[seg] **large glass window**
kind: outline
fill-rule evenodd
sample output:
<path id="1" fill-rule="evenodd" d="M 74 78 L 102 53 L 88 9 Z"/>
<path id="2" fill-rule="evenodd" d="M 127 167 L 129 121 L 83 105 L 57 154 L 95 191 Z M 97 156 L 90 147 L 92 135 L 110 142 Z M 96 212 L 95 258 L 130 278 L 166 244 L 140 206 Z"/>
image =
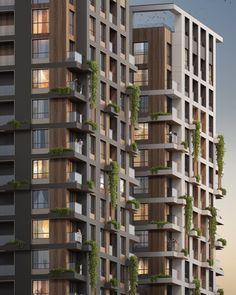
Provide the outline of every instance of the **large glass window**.
<path id="1" fill-rule="evenodd" d="M 140 204 L 140 206 L 138 210 L 137 209 L 137 213 L 136 211 L 134 215 L 134 220 L 137 221 L 144 220 L 148 220 L 148 204 Z"/>
<path id="2" fill-rule="evenodd" d="M 140 86 L 147 86 L 148 84 L 148 69 L 138 69 L 137 72 L 134 73 L 134 83 Z"/>
<path id="3" fill-rule="evenodd" d="M 48 145 L 49 133 L 48 129 L 41 129 L 37 130 L 33 130 L 32 133 L 32 148 L 35 149 L 39 149 L 48 148 Z"/>
<path id="4" fill-rule="evenodd" d="M 49 281 L 47 280 L 34 280 L 32 283 L 32 291 L 33 295 L 49 295 Z"/>
<path id="5" fill-rule="evenodd" d="M 49 208 L 48 190 L 38 190 L 36 191 L 32 191 L 32 208 L 35 209 L 42 209 Z"/>
<path id="6" fill-rule="evenodd" d="M 139 258 L 138 267 L 138 274 L 148 274 L 148 258 Z"/>
<path id="7" fill-rule="evenodd" d="M 45 179 L 49 177 L 49 160 L 34 160 L 33 163 L 33 179 Z"/>
<path id="8" fill-rule="evenodd" d="M 137 231 L 135 232 L 137 237 L 139 237 L 139 243 L 137 243 L 135 244 L 135 248 L 143 248 L 148 247 L 148 231 Z"/>
<path id="9" fill-rule="evenodd" d="M 149 191 L 149 181 L 148 177 L 136 177 L 136 178 L 139 182 L 139 186 L 135 186 L 134 188 L 134 192 L 135 194 L 144 193 L 148 193 Z"/>
<path id="10" fill-rule="evenodd" d="M 148 166 L 148 150 L 140 150 L 137 156 L 133 158 L 134 163 L 134 167 L 143 167 Z"/>
<path id="11" fill-rule="evenodd" d="M 147 64 L 148 62 L 148 43 L 146 42 L 141 42 L 139 43 L 134 43 L 134 52 L 135 60 L 135 64 L 139 65 L 142 64 Z"/>
<path id="12" fill-rule="evenodd" d="M 148 123 L 142 123 L 138 124 L 138 126 L 139 127 L 136 131 L 135 129 L 135 140 L 144 140 L 148 139 Z"/>
<path id="13" fill-rule="evenodd" d="M 32 268 L 35 269 L 49 269 L 49 251 L 47 250 L 34 250 L 36 251 L 32 251 Z"/>
<path id="14" fill-rule="evenodd" d="M 32 82 L 32 88 L 49 88 L 49 69 L 35 69 L 37 70 L 33 70 L 32 75 L 33 73 L 32 77 L 33 81 Z"/>
<path id="15" fill-rule="evenodd" d="M 33 239 L 49 239 L 49 220 L 33 220 Z"/>
<path id="16" fill-rule="evenodd" d="M 140 96 L 140 107 L 139 112 L 142 113 L 148 113 L 149 109 L 149 100 L 148 96 Z"/>
<path id="17" fill-rule="evenodd" d="M 38 10 L 33 10 L 33 18 L 32 16 L 33 24 L 33 34 L 48 33 L 49 33 L 49 10 L 47 9 L 36 9 Z"/>
<path id="18" fill-rule="evenodd" d="M 33 100 L 32 105 L 32 118 L 35 119 L 45 119 L 49 118 L 49 101 L 47 100 Z"/>
<path id="19" fill-rule="evenodd" d="M 48 58 L 49 56 L 49 40 L 47 39 L 36 39 L 32 41 L 32 57 L 33 59 Z"/>

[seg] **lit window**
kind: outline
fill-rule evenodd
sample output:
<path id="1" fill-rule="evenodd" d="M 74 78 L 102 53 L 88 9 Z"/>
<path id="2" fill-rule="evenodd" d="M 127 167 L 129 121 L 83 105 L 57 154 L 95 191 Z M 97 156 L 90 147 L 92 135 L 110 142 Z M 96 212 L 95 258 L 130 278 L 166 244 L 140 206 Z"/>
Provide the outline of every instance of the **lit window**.
<path id="1" fill-rule="evenodd" d="M 45 179 L 49 177 L 49 160 L 34 160 L 33 163 L 33 179 Z"/>
<path id="2" fill-rule="evenodd" d="M 138 264 L 138 274 L 148 274 L 148 258 L 140 258 Z"/>
<path id="3" fill-rule="evenodd" d="M 144 220 L 148 220 L 148 204 L 140 204 L 140 206 L 136 213 L 134 215 L 134 220 L 137 221 Z"/>
<path id="4" fill-rule="evenodd" d="M 47 69 L 36 69 L 38 70 L 33 70 L 33 77 L 32 86 L 34 89 L 37 88 L 49 88 L 49 70 Z"/>
<path id="5" fill-rule="evenodd" d="M 100 173 L 100 189 L 104 190 L 105 188 L 105 174 L 102 170 Z"/>
<path id="6" fill-rule="evenodd" d="M 120 180 L 120 193 L 121 197 L 125 197 L 125 180 L 121 179 Z"/>
<path id="7" fill-rule="evenodd" d="M 33 10 L 33 34 L 49 33 L 49 10 L 47 9 L 41 9 L 43 10 L 37 9 L 39 10 Z"/>
<path id="8" fill-rule="evenodd" d="M 34 250 L 36 251 L 32 251 L 32 268 L 35 269 L 49 269 L 49 251 L 47 250 Z"/>
<path id="9" fill-rule="evenodd" d="M 33 239 L 49 239 L 49 220 L 33 220 Z"/>
<path id="10" fill-rule="evenodd" d="M 35 119 L 45 119 L 49 118 L 49 104 L 48 100 L 33 100 L 32 105 L 32 118 Z"/>
<path id="11" fill-rule="evenodd" d="M 49 40 L 47 39 L 37 39 L 32 41 L 32 57 L 33 59 L 48 58 L 49 56 Z"/>
<path id="12" fill-rule="evenodd" d="M 48 129 L 41 129 L 37 130 L 33 130 L 32 133 L 32 148 L 35 149 L 41 149 L 48 148 L 48 142 L 49 134 Z"/>
<path id="13" fill-rule="evenodd" d="M 37 191 L 33 191 L 32 194 L 32 208 L 35 209 L 40 209 L 49 208 L 48 191 L 46 190 L 39 190 Z"/>
<path id="14" fill-rule="evenodd" d="M 33 295 L 49 295 L 49 281 L 47 280 L 36 280 L 32 282 L 32 291 Z"/>
<path id="15" fill-rule="evenodd" d="M 137 156 L 133 158 L 134 163 L 134 167 L 143 167 L 148 166 L 148 150 L 140 150 Z"/>
<path id="16" fill-rule="evenodd" d="M 148 123 L 141 123 L 139 125 L 138 123 L 138 128 L 139 129 L 135 130 L 135 140 L 144 140 L 148 139 Z"/>

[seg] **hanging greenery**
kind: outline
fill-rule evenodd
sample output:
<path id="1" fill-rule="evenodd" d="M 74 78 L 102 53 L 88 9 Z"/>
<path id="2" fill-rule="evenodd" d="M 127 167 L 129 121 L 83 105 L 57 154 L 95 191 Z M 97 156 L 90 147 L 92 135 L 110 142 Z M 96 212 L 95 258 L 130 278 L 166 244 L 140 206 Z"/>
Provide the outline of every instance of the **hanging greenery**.
<path id="1" fill-rule="evenodd" d="M 164 278 L 168 278 L 171 276 L 169 275 L 168 275 L 160 273 L 161 274 L 158 274 L 150 276 L 150 280 L 152 283 L 156 282 L 160 279 Z"/>
<path id="2" fill-rule="evenodd" d="M 129 86 L 128 89 L 131 89 L 132 92 L 131 97 L 131 125 L 135 127 L 137 126 L 138 120 L 138 114 L 140 106 L 140 96 L 141 94 L 140 87 L 136 85 L 132 85 L 134 86 Z"/>
<path id="3" fill-rule="evenodd" d="M 135 256 L 131 256 L 130 259 L 130 264 L 129 268 L 130 276 L 130 295 L 136 295 L 137 288 L 138 284 L 138 258 Z"/>
<path id="4" fill-rule="evenodd" d="M 112 278 L 110 281 L 110 282 L 112 286 L 113 287 L 117 288 L 119 284 L 119 282 L 117 278 Z"/>
<path id="5" fill-rule="evenodd" d="M 158 229 L 161 228 L 162 228 L 167 224 L 171 223 L 170 222 L 163 220 L 159 221 L 153 221 L 149 222 L 152 224 L 156 224 Z"/>
<path id="6" fill-rule="evenodd" d="M 116 230 L 120 230 L 121 226 L 121 224 L 116 220 L 110 220 L 109 219 L 108 224 L 112 224 Z"/>
<path id="7" fill-rule="evenodd" d="M 91 75 L 90 92 L 90 108 L 93 109 L 96 107 L 96 102 L 98 90 L 98 81 L 99 83 L 98 72 L 99 70 L 97 62 L 93 60 L 89 60 L 91 61 L 87 61 L 87 63 L 91 71 Z"/>
<path id="8" fill-rule="evenodd" d="M 220 242 L 221 242 L 223 246 L 226 246 L 227 244 L 227 240 L 223 238 L 219 238 L 219 239 L 216 240 Z"/>
<path id="9" fill-rule="evenodd" d="M 219 135 L 218 138 L 218 143 L 216 145 L 216 153 L 218 168 L 218 174 L 221 178 L 223 174 L 224 164 L 225 147 L 224 137 L 223 135 Z"/>
<path id="10" fill-rule="evenodd" d="M 135 210 L 136 209 L 139 209 L 140 207 L 140 202 L 136 199 L 131 199 L 133 200 L 128 200 L 127 203 L 130 204 L 134 205 Z"/>
<path id="11" fill-rule="evenodd" d="M 207 261 L 209 265 L 209 266 L 213 267 L 214 265 L 214 259 L 210 258 L 211 259 L 207 259 Z"/>
<path id="12" fill-rule="evenodd" d="M 183 255 L 186 256 L 188 255 L 188 250 L 184 248 L 181 250 L 181 253 L 185 254 Z"/>
<path id="13" fill-rule="evenodd" d="M 206 209 L 210 211 L 211 215 L 209 222 L 209 230 L 211 246 L 213 249 L 215 245 L 215 240 L 217 228 L 217 222 L 216 218 L 217 216 L 217 212 L 216 208 L 212 207 L 207 207 Z"/>
<path id="14" fill-rule="evenodd" d="M 89 265 L 90 284 L 92 289 L 96 289 L 97 277 L 98 274 L 97 269 L 99 261 L 99 249 L 97 244 L 96 241 L 90 240 L 89 240 L 85 242 L 86 245 L 90 245 L 92 249 L 90 253 L 89 254 L 89 262 L 88 267 Z"/>
<path id="15" fill-rule="evenodd" d="M 16 240 L 13 240 L 7 243 L 9 245 L 13 245 L 20 249 L 24 248 L 24 247 L 26 244 L 26 242 L 22 240 L 14 239 Z"/>
<path id="16" fill-rule="evenodd" d="M 53 213 L 55 213 L 62 217 L 70 216 L 73 212 L 74 211 L 70 208 L 56 208 L 49 210 Z"/>
<path id="17" fill-rule="evenodd" d="M 193 295 L 201 295 L 200 288 L 200 280 L 196 278 L 193 280 L 194 286 L 195 284 L 195 289 L 193 291 Z"/>
<path id="18" fill-rule="evenodd" d="M 224 290 L 222 289 L 218 289 L 217 292 L 219 295 L 224 295 Z"/>
<path id="19" fill-rule="evenodd" d="M 192 139 L 193 147 L 193 151 L 194 161 L 197 161 L 199 157 L 200 153 L 200 148 L 201 134 L 200 136 L 201 125 L 199 121 L 196 121 L 194 122 L 195 126 L 195 130 L 193 132 Z"/>
<path id="20" fill-rule="evenodd" d="M 115 208 L 117 204 L 117 194 L 119 178 L 119 166 L 117 162 L 116 161 L 112 161 L 114 162 L 111 162 L 111 170 L 109 174 L 109 184 L 110 188 L 111 202 L 112 207 Z"/>
<path id="21" fill-rule="evenodd" d="M 190 196 L 186 195 L 181 197 L 179 197 L 186 200 L 185 213 L 185 229 L 187 234 L 189 234 L 191 230 L 192 226 L 193 210 L 193 198 Z"/>

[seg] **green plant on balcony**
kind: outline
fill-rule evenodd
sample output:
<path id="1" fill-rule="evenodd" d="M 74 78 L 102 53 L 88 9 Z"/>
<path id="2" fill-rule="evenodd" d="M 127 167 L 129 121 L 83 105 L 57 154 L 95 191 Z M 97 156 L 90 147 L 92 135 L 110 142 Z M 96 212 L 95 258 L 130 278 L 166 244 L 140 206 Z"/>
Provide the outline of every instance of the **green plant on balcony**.
<path id="1" fill-rule="evenodd" d="M 214 259 L 210 258 L 211 259 L 207 259 L 207 261 L 209 265 L 209 266 L 213 267 L 214 265 Z"/>
<path id="2" fill-rule="evenodd" d="M 224 295 L 224 290 L 220 288 L 220 289 L 217 290 L 218 295 Z"/>
<path id="3" fill-rule="evenodd" d="M 70 216 L 73 212 L 73 210 L 69 208 L 56 208 L 49 210 L 52 212 L 50 213 L 55 213 L 62 217 Z"/>
<path id="4" fill-rule="evenodd" d="M 116 220 L 110 220 L 106 223 L 111 224 L 112 224 L 116 230 L 120 230 L 121 224 Z"/>
<path id="5" fill-rule="evenodd" d="M 221 242 L 223 246 L 227 246 L 227 240 L 223 238 L 220 238 L 216 240 L 220 242 Z"/>
<path id="6" fill-rule="evenodd" d="M 87 183 L 88 188 L 90 189 L 94 189 L 95 185 L 94 181 L 90 180 L 88 180 Z"/>
<path id="7" fill-rule="evenodd" d="M 58 156 L 62 155 L 67 152 L 72 151 L 73 151 L 73 149 L 61 147 L 56 147 L 51 149 L 50 148 L 50 153 L 53 155 Z"/>
<path id="8" fill-rule="evenodd" d="M 221 177 L 222 177 L 223 173 L 224 165 L 225 146 L 224 137 L 223 135 L 219 135 L 218 138 L 218 143 L 216 145 L 216 154 L 218 169 L 218 176 Z"/>
<path id="9" fill-rule="evenodd" d="M 189 147 L 189 145 L 187 141 L 183 141 L 182 140 L 181 145 L 183 145 L 185 149 L 188 149 Z"/>
<path id="10" fill-rule="evenodd" d="M 161 220 L 159 221 L 152 221 L 149 223 L 154 224 L 158 225 L 157 226 L 157 228 L 163 228 L 166 224 L 170 224 L 169 223 L 168 221 Z"/>
<path id="11" fill-rule="evenodd" d="M 165 278 L 169 278 L 170 276 L 171 275 L 166 275 L 161 273 L 159 274 L 158 274 L 150 276 L 150 280 L 152 283 L 156 282 L 160 279 Z"/>
<path id="12" fill-rule="evenodd" d="M 193 213 L 193 198 L 191 196 L 187 195 L 186 195 L 179 198 L 186 200 L 185 211 L 185 229 L 187 234 L 189 234 L 191 230 L 192 225 Z"/>
<path id="13" fill-rule="evenodd" d="M 116 113 L 119 113 L 121 109 L 120 106 L 113 102 L 110 103 L 106 106 L 111 107 L 113 107 Z"/>
<path id="14" fill-rule="evenodd" d="M 200 150 L 201 134 L 200 136 L 201 129 L 201 125 L 199 121 L 195 121 L 194 123 L 195 125 L 195 129 L 193 131 L 192 138 L 193 148 L 193 152 L 194 160 L 195 162 L 199 160 L 198 159 L 200 154 Z"/>
<path id="15" fill-rule="evenodd" d="M 152 174 L 156 174 L 160 171 L 158 170 L 167 170 L 172 168 L 168 166 L 154 166 L 156 167 L 152 167 L 150 170 L 150 171 Z"/>
<path id="16" fill-rule="evenodd" d="M 200 284 L 201 286 L 200 281 L 200 280 L 196 278 L 193 280 L 193 285 L 194 283 L 195 287 L 193 291 L 193 295 L 201 295 L 200 288 Z"/>
<path id="17" fill-rule="evenodd" d="M 10 121 L 8 123 L 6 123 L 12 127 L 12 128 L 16 129 L 20 128 L 22 123 L 19 121 L 14 119 Z"/>
<path id="18" fill-rule="evenodd" d="M 182 250 L 181 248 L 181 253 L 185 254 L 183 255 L 186 256 L 188 255 L 188 250 L 184 248 Z"/>
<path id="19" fill-rule="evenodd" d="M 84 122 L 84 126 L 85 125 L 91 126 L 92 130 L 96 131 L 97 129 L 97 123 L 91 120 L 88 120 Z"/>
<path id="20" fill-rule="evenodd" d="M 131 144 L 131 147 L 132 151 L 137 152 L 138 150 L 138 146 L 136 142 L 135 142 Z"/>
<path id="21" fill-rule="evenodd" d="M 150 116 L 152 120 L 158 120 L 160 116 L 168 116 L 172 114 L 168 112 L 153 112 L 155 113 L 151 113 Z"/>
<path id="22" fill-rule="evenodd" d="M 127 204 L 130 204 L 134 205 L 135 209 L 139 209 L 140 207 L 140 202 L 136 199 L 131 199 L 133 200 L 129 200 L 128 199 Z"/>
<path id="23" fill-rule="evenodd" d="M 223 196 L 226 196 L 227 192 L 228 191 L 224 188 L 219 188 L 221 191 Z"/>
<path id="24" fill-rule="evenodd" d="M 110 165 L 111 165 L 111 171 L 109 173 L 109 186 L 110 190 L 111 202 L 112 208 L 115 208 L 117 204 L 117 194 L 119 179 L 119 166 L 117 162 L 116 161 L 112 161 Z"/>
<path id="25" fill-rule="evenodd" d="M 58 268 L 53 268 L 55 269 L 51 269 L 50 272 L 49 272 L 51 276 L 55 277 L 60 276 L 66 273 L 73 273 L 76 271 L 72 269 Z"/>
<path id="26" fill-rule="evenodd" d="M 27 183 L 26 181 L 22 181 L 12 180 L 8 182 L 9 187 L 10 186 L 14 189 L 18 189 L 24 185 L 24 184 L 28 184 Z"/>
<path id="27" fill-rule="evenodd" d="M 192 231 L 196 231 L 198 236 L 201 236 L 202 232 L 200 228 L 196 227 L 198 228 L 193 228 Z"/>
<path id="28" fill-rule="evenodd" d="M 130 89 L 132 93 L 131 94 L 131 125 L 135 127 L 137 126 L 138 120 L 138 116 L 140 105 L 140 97 L 141 93 L 140 88 L 138 85 L 133 85 L 128 87 L 128 89 Z"/>
<path id="29" fill-rule="evenodd" d="M 92 60 L 88 61 L 87 62 L 87 63 L 91 71 L 91 75 L 90 90 L 90 108 L 93 109 L 96 107 L 96 102 L 98 90 L 99 78 L 98 74 L 99 70 L 98 64 L 96 61 Z"/>
<path id="30" fill-rule="evenodd" d="M 15 246 L 19 249 L 25 248 L 24 247 L 26 244 L 26 242 L 22 240 L 16 239 L 14 240 L 13 240 L 7 243 L 7 245 L 14 245 Z"/>
<path id="31" fill-rule="evenodd" d="M 197 183 L 199 183 L 201 179 L 200 175 L 196 175 L 195 178 Z"/>
<path id="32" fill-rule="evenodd" d="M 211 214 L 211 216 L 209 222 L 209 230 L 211 246 L 213 248 L 215 245 L 215 240 L 217 228 L 217 211 L 215 207 L 207 207 L 206 210 L 209 210 Z"/>
<path id="33" fill-rule="evenodd" d="M 99 249 L 97 244 L 96 241 L 90 240 L 89 240 L 85 242 L 85 245 L 90 245 L 91 247 L 91 252 L 89 252 L 89 266 L 90 284 L 92 289 L 95 289 L 97 281 L 97 278 L 98 274 L 97 269 L 99 261 Z"/>
<path id="34" fill-rule="evenodd" d="M 130 263 L 129 267 L 130 279 L 130 294 L 132 295 L 136 295 L 137 288 L 138 284 L 138 258 L 135 256 L 131 256 L 129 260 Z"/>
<path id="35" fill-rule="evenodd" d="M 67 95 L 71 93 L 72 91 L 73 90 L 69 87 L 58 87 L 50 89 L 50 92 L 59 94 L 63 94 Z"/>
<path id="36" fill-rule="evenodd" d="M 117 286 L 118 288 L 119 282 L 117 278 L 116 278 L 112 278 L 110 281 L 112 287 L 116 288 Z"/>

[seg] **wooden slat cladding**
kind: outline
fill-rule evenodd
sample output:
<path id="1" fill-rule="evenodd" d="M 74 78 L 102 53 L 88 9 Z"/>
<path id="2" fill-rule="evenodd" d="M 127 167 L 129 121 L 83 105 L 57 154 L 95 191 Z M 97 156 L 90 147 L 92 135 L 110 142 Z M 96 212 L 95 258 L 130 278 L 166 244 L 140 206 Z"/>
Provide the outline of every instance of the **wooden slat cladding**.
<path id="1" fill-rule="evenodd" d="M 158 144 L 165 143 L 167 131 L 167 124 L 165 123 L 150 123 L 149 126 L 149 143 Z"/>
<path id="2" fill-rule="evenodd" d="M 52 100 L 51 99 L 50 106 L 50 123 L 65 123 L 67 119 L 67 110 L 69 110 L 69 104 L 67 100 L 62 98 L 63 99 L 58 99 L 60 98 Z"/>
<path id="3" fill-rule="evenodd" d="M 50 190 L 50 208 L 64 208 L 66 207 L 68 202 L 69 202 L 69 195 L 67 190 L 65 189 L 52 189 L 54 190 Z"/>
<path id="4" fill-rule="evenodd" d="M 54 244 L 65 243 L 68 241 L 68 234 L 70 231 L 70 222 L 65 220 L 51 220 L 50 223 L 50 232 L 52 233 L 50 236 L 50 243 Z"/>
<path id="5" fill-rule="evenodd" d="M 167 185 L 166 182 L 166 178 L 164 177 L 151 177 L 149 180 L 149 185 L 150 197 L 158 198 L 158 197 L 162 198 L 166 196 L 166 189 Z"/>
<path id="6" fill-rule="evenodd" d="M 64 68 L 51 68 L 50 71 L 50 88 L 65 87 L 66 85 L 66 78 L 67 70 Z"/>
<path id="7" fill-rule="evenodd" d="M 66 52 L 67 38 L 66 39 L 67 33 L 67 17 L 68 13 L 67 6 L 67 1 L 65 0 L 51 0 L 50 3 L 50 61 L 53 62 L 60 62 L 65 60 L 66 56 Z"/>
<path id="8" fill-rule="evenodd" d="M 51 280 L 50 283 L 50 294 L 62 295 L 69 294 L 69 281 L 61 280 L 63 281 L 57 280 Z"/>
<path id="9" fill-rule="evenodd" d="M 66 175 L 69 168 L 69 164 L 67 160 L 51 160 L 50 163 L 50 183 L 65 183 L 66 181 Z"/>
<path id="10" fill-rule="evenodd" d="M 2 12 L 0 15 L 0 26 L 3 26 L 14 25 L 14 13 L 12 12 Z"/>

